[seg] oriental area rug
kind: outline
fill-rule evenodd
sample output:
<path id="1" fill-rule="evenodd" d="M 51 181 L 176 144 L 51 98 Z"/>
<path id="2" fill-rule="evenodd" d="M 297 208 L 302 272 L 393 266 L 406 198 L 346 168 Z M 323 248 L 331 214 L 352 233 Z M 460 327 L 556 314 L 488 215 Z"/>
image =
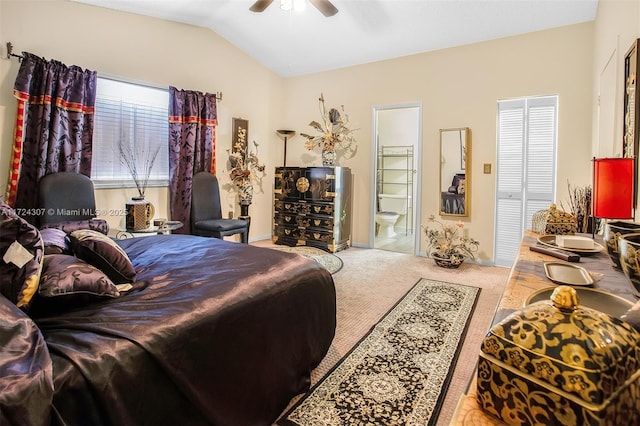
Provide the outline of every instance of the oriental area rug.
<path id="1" fill-rule="evenodd" d="M 343 266 L 343 261 L 335 255 L 315 247 L 301 246 L 290 247 L 288 246 L 277 246 L 268 248 L 300 254 L 313 260 L 319 263 L 332 274 L 334 274 L 340 270 Z"/>
<path id="2" fill-rule="evenodd" d="M 422 425 L 435 424 L 449 382 L 480 290 L 476 287 L 431 280 L 422 278 L 332 370 L 276 423 L 281 426 L 340 425 Z"/>

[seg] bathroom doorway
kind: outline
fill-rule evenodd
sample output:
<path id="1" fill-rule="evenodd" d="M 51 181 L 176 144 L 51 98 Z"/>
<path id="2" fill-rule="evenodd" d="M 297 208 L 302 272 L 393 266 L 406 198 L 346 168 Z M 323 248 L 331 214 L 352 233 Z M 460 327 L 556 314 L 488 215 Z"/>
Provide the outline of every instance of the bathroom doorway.
<path id="1" fill-rule="evenodd" d="M 421 124 L 422 108 L 420 103 L 392 104 L 373 107 L 373 133 L 375 140 L 375 148 L 372 152 L 372 180 L 371 220 L 372 226 L 370 237 L 374 248 L 416 255 L 419 251 L 420 243 L 420 229 L 417 219 L 419 215 L 420 174 L 418 168 L 421 155 Z"/>

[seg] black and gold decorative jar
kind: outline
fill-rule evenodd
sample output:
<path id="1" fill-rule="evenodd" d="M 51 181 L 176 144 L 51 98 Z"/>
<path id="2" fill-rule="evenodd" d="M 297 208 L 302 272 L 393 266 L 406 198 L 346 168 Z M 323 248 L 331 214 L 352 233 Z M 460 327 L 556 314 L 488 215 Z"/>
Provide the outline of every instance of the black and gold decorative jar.
<path id="1" fill-rule="evenodd" d="M 624 321 L 593 309 L 579 305 L 575 289 L 568 286 L 560 286 L 552 293 L 551 300 L 537 302 L 515 312 L 492 328 L 482 343 L 477 375 L 478 403 L 486 412 L 510 425 L 607 425 L 640 424 L 640 333 Z"/>
<path id="2" fill-rule="evenodd" d="M 558 209 L 555 204 L 551 204 L 549 209 L 538 211 L 532 215 L 532 230 L 537 233 L 542 234 L 551 234 L 556 235 L 575 234 L 577 231 L 577 220 L 575 216 L 570 213 Z"/>

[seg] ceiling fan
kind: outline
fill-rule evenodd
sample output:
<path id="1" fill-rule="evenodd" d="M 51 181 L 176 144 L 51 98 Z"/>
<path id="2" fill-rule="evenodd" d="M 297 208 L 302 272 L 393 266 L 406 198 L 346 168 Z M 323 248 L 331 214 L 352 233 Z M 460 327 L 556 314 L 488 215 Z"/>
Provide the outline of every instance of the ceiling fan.
<path id="1" fill-rule="evenodd" d="M 325 17 L 329 17 L 335 15 L 339 10 L 328 0 L 309 0 L 309 2 L 321 12 Z M 274 0 L 258 0 L 248 9 L 254 12 L 263 12 Z"/>

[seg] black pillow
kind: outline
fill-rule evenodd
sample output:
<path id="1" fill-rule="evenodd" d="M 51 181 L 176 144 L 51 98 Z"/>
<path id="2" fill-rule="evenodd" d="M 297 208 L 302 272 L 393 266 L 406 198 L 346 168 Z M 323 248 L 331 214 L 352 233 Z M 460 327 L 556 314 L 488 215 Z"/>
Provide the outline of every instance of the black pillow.
<path id="1" fill-rule="evenodd" d="M 71 255 L 54 254 L 45 256 L 38 294 L 39 298 L 45 298 L 51 300 L 57 299 L 58 302 L 64 301 L 65 304 L 80 304 L 106 298 L 114 298 L 120 295 L 116 285 L 101 271 L 95 267 Z"/>
<path id="2" fill-rule="evenodd" d="M 125 283 L 132 283 L 135 279 L 136 273 L 132 264 L 125 251 L 111 238 L 97 231 L 91 230 L 77 230 L 70 234 L 72 250 L 77 257 L 89 263 L 102 271 L 116 284 Z"/>

